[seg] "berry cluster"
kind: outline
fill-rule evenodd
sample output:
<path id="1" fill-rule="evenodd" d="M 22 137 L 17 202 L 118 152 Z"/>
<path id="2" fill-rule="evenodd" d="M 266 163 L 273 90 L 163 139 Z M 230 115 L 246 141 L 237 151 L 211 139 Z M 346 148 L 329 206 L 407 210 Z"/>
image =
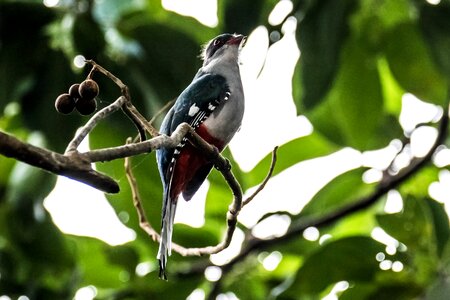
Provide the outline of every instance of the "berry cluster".
<path id="1" fill-rule="evenodd" d="M 70 88 L 68 93 L 64 93 L 58 96 L 55 102 L 55 107 L 58 112 L 64 114 L 68 114 L 72 112 L 75 108 L 82 115 L 87 115 L 91 114 L 96 110 L 97 104 L 95 97 L 97 97 L 99 93 L 99 86 L 95 81 L 91 79 L 87 79 L 80 84 L 73 84 Z"/>

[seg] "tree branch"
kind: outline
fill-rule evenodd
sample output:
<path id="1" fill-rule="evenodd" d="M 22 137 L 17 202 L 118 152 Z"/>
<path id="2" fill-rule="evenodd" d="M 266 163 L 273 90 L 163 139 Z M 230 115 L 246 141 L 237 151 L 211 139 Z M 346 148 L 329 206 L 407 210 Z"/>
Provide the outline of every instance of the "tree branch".
<path id="1" fill-rule="evenodd" d="M 218 253 L 229 246 L 237 223 L 237 218 L 242 206 L 250 202 L 265 186 L 272 174 L 276 159 L 276 148 L 274 149 L 272 164 L 266 177 L 256 192 L 242 203 L 242 190 L 231 170 L 231 166 L 228 160 L 221 156 L 218 149 L 201 138 L 189 124 L 183 123 L 178 126 L 171 136 L 161 135 L 140 113 L 132 104 L 128 88 L 121 80 L 92 60 L 85 61 L 93 66 L 88 76 L 89 79 L 97 71 L 111 79 L 121 90 L 122 95 L 114 102 L 96 113 L 89 120 L 75 135 L 68 145 L 64 154 L 57 153 L 22 142 L 6 133 L 0 131 L 0 154 L 48 171 L 58 175 L 62 175 L 87 184 L 102 191 L 109 193 L 119 193 L 119 185 L 111 178 L 92 169 L 91 163 L 109 161 L 125 157 L 125 165 L 126 175 L 132 190 L 133 202 L 138 214 L 140 227 L 144 229 L 151 238 L 159 241 L 160 237 L 147 220 L 141 203 L 136 181 L 131 170 L 129 157 L 149 152 L 163 147 L 168 148 L 174 148 L 186 137 L 190 143 L 196 147 L 207 159 L 214 163 L 215 168 L 219 170 L 229 186 L 233 194 L 233 200 L 229 207 L 227 214 L 227 230 L 224 240 L 217 245 L 200 248 L 187 248 L 174 244 L 172 249 L 184 256 L 210 254 Z M 79 145 L 96 126 L 101 121 L 120 109 L 135 123 L 141 137 L 141 142 L 132 143 L 128 141 L 125 145 L 88 151 L 83 153 L 78 152 Z M 145 131 L 151 134 L 153 138 L 145 141 Z"/>
<path id="2" fill-rule="evenodd" d="M 68 155 L 64 155 L 23 142 L 12 136 L 4 132 L 0 131 L 0 154 L 48 171 L 57 175 L 62 175 L 86 184 L 107 193 L 116 193 L 120 190 L 118 184 L 111 178 L 92 169 L 89 161 L 85 160 L 75 152 Z"/>
<path id="3" fill-rule="evenodd" d="M 291 225 L 287 233 L 281 236 L 263 240 L 254 238 L 248 241 L 239 254 L 226 264 L 221 266 L 223 278 L 229 273 L 236 264 L 242 261 L 251 253 L 257 250 L 261 250 L 290 241 L 295 238 L 301 235 L 306 228 L 311 227 L 324 227 L 352 214 L 362 210 L 374 204 L 384 195 L 390 190 L 396 188 L 410 178 L 431 161 L 434 154 L 439 146 L 444 143 L 448 133 L 449 115 L 449 108 L 448 102 L 444 108 L 444 112 L 438 128 L 438 135 L 433 145 L 428 152 L 423 158 L 415 158 L 407 168 L 393 176 L 389 176 L 387 180 L 382 180 L 373 193 L 324 216 L 313 218 L 303 219 Z M 219 292 L 222 280 L 214 282 L 207 299 L 213 299 Z"/>
<path id="4" fill-rule="evenodd" d="M 273 149 L 272 154 L 271 164 L 269 170 L 265 178 L 260 185 L 255 191 L 255 192 L 246 199 L 244 200 L 243 205 L 244 206 L 251 202 L 265 187 L 272 175 L 276 164 L 277 158 L 277 154 L 278 146 L 277 146 Z"/>

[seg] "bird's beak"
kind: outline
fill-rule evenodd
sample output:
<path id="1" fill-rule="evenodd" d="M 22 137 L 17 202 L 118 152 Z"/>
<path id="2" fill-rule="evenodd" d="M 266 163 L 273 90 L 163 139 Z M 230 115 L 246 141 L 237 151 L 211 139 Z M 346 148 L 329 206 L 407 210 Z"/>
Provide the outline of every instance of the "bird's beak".
<path id="1" fill-rule="evenodd" d="M 245 43 L 246 37 L 246 36 L 238 34 L 236 35 L 235 35 L 230 39 L 227 42 L 227 44 L 234 45 L 239 45 Z"/>

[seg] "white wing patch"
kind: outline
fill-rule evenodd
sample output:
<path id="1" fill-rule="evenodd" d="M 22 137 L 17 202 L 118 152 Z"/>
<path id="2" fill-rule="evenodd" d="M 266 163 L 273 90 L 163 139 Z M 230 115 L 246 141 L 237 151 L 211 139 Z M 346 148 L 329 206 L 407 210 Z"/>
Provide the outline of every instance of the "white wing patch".
<path id="1" fill-rule="evenodd" d="M 191 117 L 195 116 L 199 111 L 201 109 L 194 103 L 190 108 L 188 114 Z"/>

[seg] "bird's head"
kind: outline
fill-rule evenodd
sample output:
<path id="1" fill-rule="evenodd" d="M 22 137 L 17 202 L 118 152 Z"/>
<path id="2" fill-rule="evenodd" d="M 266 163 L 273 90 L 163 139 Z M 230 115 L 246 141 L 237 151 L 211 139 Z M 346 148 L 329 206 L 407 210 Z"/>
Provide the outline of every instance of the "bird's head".
<path id="1" fill-rule="evenodd" d="M 242 35 L 238 34 L 232 34 L 226 33 L 218 36 L 213 39 L 206 44 L 203 50 L 202 56 L 203 60 L 203 66 L 207 66 L 210 62 L 216 59 L 229 59 L 237 61 L 239 53 L 245 42 L 246 37 Z"/>

